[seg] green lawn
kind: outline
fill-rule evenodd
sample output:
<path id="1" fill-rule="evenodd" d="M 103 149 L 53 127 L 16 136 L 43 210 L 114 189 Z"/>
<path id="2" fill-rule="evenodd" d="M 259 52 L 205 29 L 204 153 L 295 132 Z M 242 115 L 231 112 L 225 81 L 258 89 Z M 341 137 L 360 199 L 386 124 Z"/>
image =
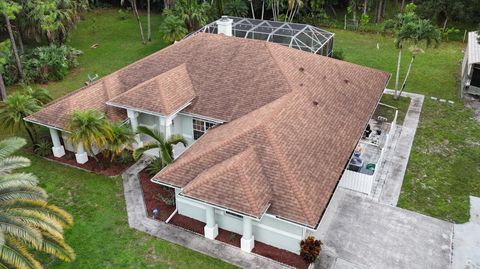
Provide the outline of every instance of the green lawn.
<path id="1" fill-rule="evenodd" d="M 446 43 L 435 49 L 428 49 L 424 55 L 419 55 L 406 90 L 427 95 L 399 203 L 402 207 L 440 218 L 460 222 L 468 221 L 468 195 L 480 195 L 480 125 L 471 119 L 472 111 L 465 108 L 458 98 L 458 89 L 456 78 L 463 45 L 459 43 Z M 25 153 L 34 163 L 28 170 L 40 177 L 42 186 L 47 189 L 53 202 L 63 207 L 73 214 L 76 224 L 67 234 L 67 240 L 77 252 L 77 259 L 73 264 L 68 264 L 52 261 L 48 268 L 142 268 L 146 267 L 163 268 L 200 268 L 231 267 L 224 263 L 187 249 L 167 243 L 128 228 L 121 178 L 109 178 L 88 173 L 47 161 L 30 154 Z M 120 20 L 116 10 L 97 10 L 87 14 L 69 40 L 70 45 L 85 52 L 80 58 L 80 66 L 62 81 L 45 85 L 56 98 L 82 86 L 88 74 L 106 75 L 165 46 L 158 38 L 158 26 L 162 18 L 157 15 L 153 16 L 153 42 L 143 46 L 140 41 L 137 25 L 134 19 Z M 391 38 L 378 35 L 364 34 L 334 30 L 336 34 L 335 48 L 344 50 L 345 60 L 394 73 L 397 53 Z M 404 99 L 398 103 L 387 96 L 382 101 L 398 107 L 404 111 L 408 104 Z M 456 101 L 453 106 L 430 100 L 431 95 Z M 403 61 L 405 70 L 410 56 L 406 51 Z M 96 42 L 101 46 L 95 50 L 89 47 Z M 7 135 L 6 131 L 0 130 L 0 138 Z M 381 49 L 375 48 L 378 42 Z"/>
<path id="2" fill-rule="evenodd" d="M 65 263 L 55 260 L 48 260 L 47 268 L 233 268 L 233 266 L 199 253 L 147 235 L 129 228 L 128 226 L 121 177 L 110 178 L 93 174 L 51 162 L 25 152 L 25 156 L 32 160 L 32 166 L 26 169 L 40 177 L 41 185 L 49 193 L 51 201 L 65 209 L 73 215 L 75 224 L 66 234 L 67 242 L 76 250 L 77 258 L 73 263 Z M 158 14 L 152 17 L 153 42 L 145 45 L 141 43 L 137 24 L 133 17 L 122 21 L 115 10 L 96 10 L 86 14 L 67 43 L 85 53 L 79 58 L 80 66 L 74 70 L 62 81 L 40 86 L 48 88 L 55 99 L 82 86 L 89 74 L 98 74 L 103 76 L 156 51 L 166 46 L 159 38 L 158 27 L 162 18 Z M 0 130 L 0 138 L 12 135 L 5 130 Z M 96 49 L 89 48 L 94 43 L 101 45 Z M 145 18 L 143 16 L 144 26 L 146 27 Z"/>

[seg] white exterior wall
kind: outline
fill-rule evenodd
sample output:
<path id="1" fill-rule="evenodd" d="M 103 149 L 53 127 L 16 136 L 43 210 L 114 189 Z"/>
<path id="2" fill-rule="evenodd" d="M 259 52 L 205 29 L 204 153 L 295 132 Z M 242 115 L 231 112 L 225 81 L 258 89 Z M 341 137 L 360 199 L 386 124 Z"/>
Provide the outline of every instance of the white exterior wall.
<path id="1" fill-rule="evenodd" d="M 299 244 L 302 238 L 303 228 L 280 219 L 278 219 L 273 216 L 265 215 L 260 222 L 256 221 L 253 221 L 253 233 L 255 240 L 278 248 L 287 250 L 297 254 L 299 250 Z M 185 216 L 204 222 L 206 221 L 206 214 L 204 206 L 202 204 L 190 199 L 178 195 L 179 191 L 177 189 L 176 194 L 176 202 L 178 213 Z M 241 218 L 225 214 L 225 210 L 215 209 L 215 220 L 219 227 L 219 228 L 242 235 L 243 225 Z"/>
<path id="2" fill-rule="evenodd" d="M 184 115 L 179 114 L 173 119 L 171 129 L 172 127 L 172 134 L 180 134 L 184 136 L 187 140 L 189 145 L 191 145 L 193 141 L 193 132 L 192 117 Z M 140 126 L 145 126 L 150 128 L 154 128 L 164 133 L 165 126 L 160 126 L 160 117 L 139 112 L 138 122 Z M 142 136 L 142 141 L 144 141 L 148 138 Z"/>

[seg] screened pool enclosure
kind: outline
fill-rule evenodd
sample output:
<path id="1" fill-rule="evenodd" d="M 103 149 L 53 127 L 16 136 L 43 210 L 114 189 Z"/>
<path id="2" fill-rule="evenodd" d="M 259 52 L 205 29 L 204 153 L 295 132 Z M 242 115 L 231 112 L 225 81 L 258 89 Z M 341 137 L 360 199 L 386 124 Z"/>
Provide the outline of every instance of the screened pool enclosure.
<path id="1" fill-rule="evenodd" d="M 238 37 L 263 40 L 284 45 L 289 47 L 327 56 L 331 56 L 333 51 L 333 38 L 334 34 L 316 27 L 310 25 L 295 23 L 281 22 L 228 16 L 228 19 L 233 20 L 232 27 L 232 35 Z M 218 22 L 226 18 L 224 16 L 221 20 L 210 23 L 197 31 L 198 32 L 213 33 L 218 34 Z"/>

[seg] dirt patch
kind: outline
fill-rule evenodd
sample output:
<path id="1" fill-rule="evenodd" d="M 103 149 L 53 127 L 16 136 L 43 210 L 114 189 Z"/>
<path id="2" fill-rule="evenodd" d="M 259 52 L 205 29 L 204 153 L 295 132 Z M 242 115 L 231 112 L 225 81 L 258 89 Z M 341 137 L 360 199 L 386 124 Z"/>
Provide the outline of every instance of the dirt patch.
<path id="1" fill-rule="evenodd" d="M 175 204 L 168 204 L 161 198 L 172 198 L 174 202 L 175 193 L 173 188 L 164 187 L 158 184 L 154 183 L 150 181 L 151 177 L 144 169 L 139 174 L 139 178 L 147 211 L 147 215 L 151 217 L 153 214 L 153 210 L 154 208 L 158 209 L 158 214 L 155 218 L 162 221 L 166 221 L 171 214 L 175 211 Z"/>
<path id="2" fill-rule="evenodd" d="M 465 97 L 465 101 L 466 105 L 472 109 L 473 109 L 474 112 L 473 119 L 477 121 L 478 122 L 480 122 L 480 98 L 472 95 L 466 95 Z"/>
<path id="3" fill-rule="evenodd" d="M 45 157 L 45 158 L 61 163 L 80 168 L 98 174 L 106 176 L 117 176 L 119 175 L 130 166 L 134 163 L 133 162 L 125 163 L 113 162 L 108 158 L 101 153 L 97 155 L 98 162 L 91 157 L 89 159 L 85 164 L 80 164 L 76 162 L 75 156 L 72 152 L 67 152 L 65 156 L 58 158 L 51 155 Z"/>
<path id="4" fill-rule="evenodd" d="M 306 269 L 307 267 L 300 256 L 294 253 L 271 246 L 255 240 L 255 246 L 252 252 L 257 254 L 274 260 L 284 264 L 292 266 L 296 268 Z M 205 234 L 203 230 L 204 229 L 205 223 L 179 214 L 176 214 L 170 221 L 169 223 L 191 231 L 201 235 Z M 241 235 L 228 231 L 219 228 L 219 234 L 215 239 L 234 246 L 240 248 L 241 240 Z"/>

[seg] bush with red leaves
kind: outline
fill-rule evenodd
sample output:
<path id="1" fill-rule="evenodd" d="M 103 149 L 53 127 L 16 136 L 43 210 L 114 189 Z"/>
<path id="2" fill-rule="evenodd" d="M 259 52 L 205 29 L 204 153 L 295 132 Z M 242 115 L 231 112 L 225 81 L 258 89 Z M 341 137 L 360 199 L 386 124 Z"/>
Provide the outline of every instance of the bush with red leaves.
<path id="1" fill-rule="evenodd" d="M 322 243 L 320 240 L 316 240 L 314 236 L 308 236 L 306 239 L 301 241 L 300 244 L 300 255 L 306 264 L 309 265 L 315 262 L 321 250 L 321 247 Z"/>

